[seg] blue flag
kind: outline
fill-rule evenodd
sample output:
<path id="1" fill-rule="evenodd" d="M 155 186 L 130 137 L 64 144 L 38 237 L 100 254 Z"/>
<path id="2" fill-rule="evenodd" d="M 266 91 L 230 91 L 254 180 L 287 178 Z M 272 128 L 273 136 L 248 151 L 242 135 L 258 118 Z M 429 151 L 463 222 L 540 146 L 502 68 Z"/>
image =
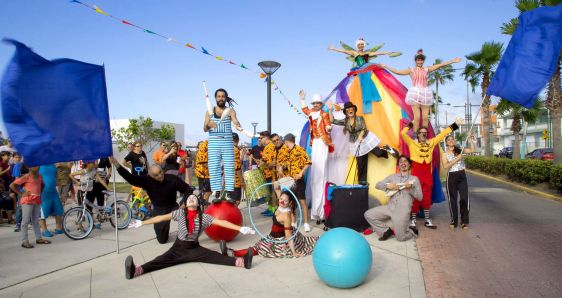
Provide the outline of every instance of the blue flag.
<path id="1" fill-rule="evenodd" d="M 562 4 L 555 6 L 545 6 L 521 14 L 518 25 L 504 54 L 494 75 L 487 92 L 488 95 L 494 95 L 519 104 L 528 108 L 532 107 L 539 93 L 554 74 L 558 63 L 562 44 Z"/>
<path id="2" fill-rule="evenodd" d="M 5 42 L 16 46 L 16 51 L 5 72 L 1 86 L 1 98 L 3 118 L 8 134 L 17 150 L 23 155 L 25 162 L 29 167 L 58 162 L 93 159 L 112 155 L 112 144 L 110 130 L 104 67 L 69 59 L 47 60 L 33 52 L 25 45 L 17 41 L 4 39 Z"/>

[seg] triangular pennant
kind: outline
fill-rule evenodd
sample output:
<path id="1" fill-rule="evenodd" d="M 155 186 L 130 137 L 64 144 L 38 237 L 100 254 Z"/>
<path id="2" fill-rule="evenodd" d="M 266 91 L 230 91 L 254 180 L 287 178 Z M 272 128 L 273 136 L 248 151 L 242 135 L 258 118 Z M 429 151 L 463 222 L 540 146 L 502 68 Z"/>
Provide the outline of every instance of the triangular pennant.
<path id="1" fill-rule="evenodd" d="M 125 20 L 120 21 L 124 24 L 134 26 L 136 26 L 131 23 Z"/>
<path id="2" fill-rule="evenodd" d="M 194 46 L 188 43 L 186 43 L 185 46 L 193 49 L 196 49 Z"/>
<path id="3" fill-rule="evenodd" d="M 147 29 L 144 29 L 144 32 L 151 34 L 158 34 L 154 32 Z"/>
<path id="4" fill-rule="evenodd" d="M 220 61 L 221 60 L 225 60 L 220 56 L 215 56 L 215 59 Z"/>
<path id="5" fill-rule="evenodd" d="M 239 65 L 242 67 L 240 68 L 248 69 L 244 64 Z"/>
<path id="6" fill-rule="evenodd" d="M 236 65 L 236 63 L 230 60 L 227 62 L 230 64 Z"/>
<path id="7" fill-rule="evenodd" d="M 95 5 L 93 5 L 94 8 L 96 12 L 107 16 L 108 14 L 100 9 L 100 8 Z"/>
<path id="8" fill-rule="evenodd" d="M 203 53 L 208 55 L 212 55 L 203 47 L 201 47 Z"/>
<path id="9" fill-rule="evenodd" d="M 72 3 L 76 3 L 83 4 L 83 3 L 77 0 L 71 0 L 68 2 Z"/>

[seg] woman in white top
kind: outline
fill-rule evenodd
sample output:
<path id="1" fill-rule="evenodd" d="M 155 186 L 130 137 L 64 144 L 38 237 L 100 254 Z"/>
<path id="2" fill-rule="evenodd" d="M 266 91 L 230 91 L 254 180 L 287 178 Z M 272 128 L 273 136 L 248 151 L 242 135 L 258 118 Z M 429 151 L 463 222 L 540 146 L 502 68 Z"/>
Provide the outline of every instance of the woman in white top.
<path id="1" fill-rule="evenodd" d="M 465 165 L 462 153 L 474 153 L 473 147 L 472 137 L 469 138 L 470 142 L 469 148 L 462 149 L 455 144 L 454 136 L 450 135 L 445 138 L 446 148 L 445 154 L 441 154 L 441 161 L 444 168 L 448 171 L 446 183 L 451 220 L 450 227 L 455 229 L 458 225 L 458 216 L 457 195 L 460 194 L 460 202 L 459 200 L 461 219 L 461 226 L 464 230 L 468 228 L 469 220 L 469 215 L 470 205 L 469 201 L 467 180 L 465 172 Z"/>

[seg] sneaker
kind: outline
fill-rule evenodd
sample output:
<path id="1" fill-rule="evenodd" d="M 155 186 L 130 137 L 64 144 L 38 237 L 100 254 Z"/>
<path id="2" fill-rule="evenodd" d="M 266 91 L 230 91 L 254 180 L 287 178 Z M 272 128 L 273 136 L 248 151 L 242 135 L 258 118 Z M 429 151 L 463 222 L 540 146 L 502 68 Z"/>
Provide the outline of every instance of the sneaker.
<path id="1" fill-rule="evenodd" d="M 411 226 L 409 227 L 417 237 L 419 235 L 419 231 L 418 231 L 417 227 L 413 227 Z"/>
<path id="2" fill-rule="evenodd" d="M 21 230 L 21 226 L 20 225 L 16 225 L 14 229 L 14 232 L 20 232 Z"/>
<path id="3" fill-rule="evenodd" d="M 59 229 L 55 229 L 55 232 L 54 233 L 58 235 L 63 234 L 64 234 L 64 231 Z"/>
<path id="4" fill-rule="evenodd" d="M 424 226 L 431 229 L 435 229 L 438 227 L 432 223 L 431 219 L 425 219 Z"/>
<path id="5" fill-rule="evenodd" d="M 221 195 L 220 191 L 215 191 L 215 193 L 213 195 L 214 199 L 213 197 L 212 204 L 214 204 L 219 203 L 221 200 Z"/>
<path id="6" fill-rule="evenodd" d="M 136 269 L 135 266 L 132 256 L 128 255 L 125 261 L 125 269 L 126 279 L 131 279 L 134 277 L 135 269 Z"/>
<path id="7" fill-rule="evenodd" d="M 267 217 L 271 217 L 275 214 L 272 212 L 270 212 L 272 211 L 268 209 L 267 212 L 261 214 L 264 216 Z"/>
<path id="8" fill-rule="evenodd" d="M 394 233 L 389 227 L 384 233 L 378 240 L 381 241 L 385 241 L 389 239 L 393 234 L 394 236 Z"/>
<path id="9" fill-rule="evenodd" d="M 470 229 L 469 228 L 468 224 L 463 224 L 465 223 L 461 224 L 461 228 L 464 230 Z"/>
<path id="10" fill-rule="evenodd" d="M 53 237 L 53 234 L 48 230 L 43 231 L 41 234 L 43 237 Z"/>
<path id="11" fill-rule="evenodd" d="M 245 256 L 244 254 L 243 260 L 244 258 L 244 266 L 246 269 L 250 269 L 252 266 L 252 261 L 254 252 L 252 247 L 249 247 L 247 252 Z"/>
<path id="12" fill-rule="evenodd" d="M 395 149 L 387 145 L 384 145 L 383 148 L 385 150 L 391 155 L 395 158 L 398 158 L 399 157 L 399 153 L 398 150 Z"/>
<path id="13" fill-rule="evenodd" d="M 409 227 L 416 227 L 416 219 L 411 219 Z"/>
<path id="14" fill-rule="evenodd" d="M 230 203 L 234 204 L 236 203 L 234 199 L 232 199 L 232 191 L 231 193 L 230 191 L 226 193 L 226 201 Z"/>
<path id="15" fill-rule="evenodd" d="M 220 240 L 219 244 L 220 250 L 223 255 L 227 256 L 227 250 L 228 250 L 227 246 L 226 241 L 222 240 Z"/>
<path id="16" fill-rule="evenodd" d="M 269 211 L 271 210 L 267 209 L 259 214 L 264 215 L 266 214 L 271 212 Z"/>
<path id="17" fill-rule="evenodd" d="M 454 222 L 451 222 L 449 225 L 449 227 L 455 229 L 453 228 L 457 228 L 458 224 Z"/>
<path id="18" fill-rule="evenodd" d="M 309 224 L 308 223 L 304 223 L 304 228 L 305 232 L 310 232 L 311 230 L 311 228 Z"/>

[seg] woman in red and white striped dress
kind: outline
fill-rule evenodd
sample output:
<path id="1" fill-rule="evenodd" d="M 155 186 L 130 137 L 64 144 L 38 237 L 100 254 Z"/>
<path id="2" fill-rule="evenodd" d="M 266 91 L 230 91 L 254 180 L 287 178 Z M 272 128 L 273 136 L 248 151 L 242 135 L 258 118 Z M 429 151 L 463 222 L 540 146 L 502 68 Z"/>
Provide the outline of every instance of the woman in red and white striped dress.
<path id="1" fill-rule="evenodd" d="M 426 57 L 423 54 L 423 50 L 419 49 L 415 57 L 416 66 L 413 68 L 409 68 L 402 70 L 396 70 L 383 64 L 379 65 L 398 75 L 408 75 L 411 77 L 413 85 L 408 91 L 405 98 L 406 103 L 412 106 L 414 117 L 413 124 L 415 133 L 420 127 L 420 117 L 422 121 L 421 127 L 427 128 L 428 122 L 429 112 L 434 100 L 432 91 L 428 86 L 428 74 L 444 66 L 451 65 L 449 64 L 460 62 L 461 58 L 456 58 L 447 62 L 433 65 L 429 67 L 423 67 L 424 62 Z"/>

